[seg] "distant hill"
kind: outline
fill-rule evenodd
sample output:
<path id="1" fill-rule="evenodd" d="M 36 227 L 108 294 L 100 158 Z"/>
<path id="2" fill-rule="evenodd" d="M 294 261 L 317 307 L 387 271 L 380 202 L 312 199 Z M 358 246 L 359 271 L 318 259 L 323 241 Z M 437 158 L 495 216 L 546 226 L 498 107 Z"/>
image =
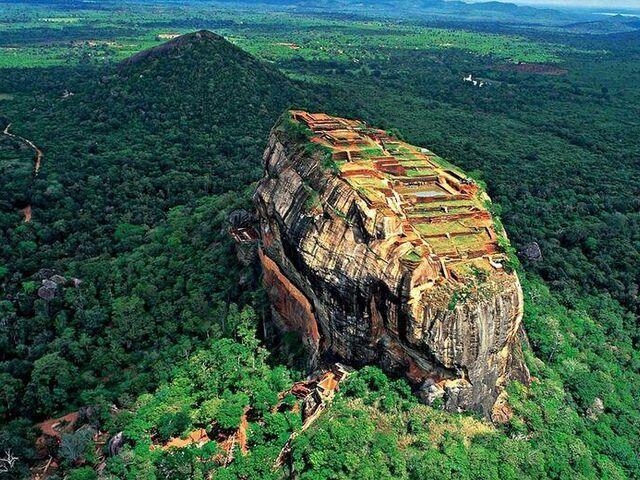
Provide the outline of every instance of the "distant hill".
<path id="1" fill-rule="evenodd" d="M 107 80 L 103 89 L 103 94 L 107 92 L 110 98 L 114 98 L 114 91 L 125 110 L 109 114 L 125 115 L 125 120 L 147 122 L 154 130 L 158 128 L 158 116 L 161 123 L 180 120 L 182 127 L 187 123 L 191 129 L 207 135 L 225 131 L 224 144 L 231 144 L 238 138 L 268 128 L 268 122 L 290 103 L 301 98 L 303 94 L 300 87 L 289 80 L 276 69 L 256 59 L 220 36 L 208 31 L 199 31 L 178 37 L 170 41 L 135 55 L 119 65 L 116 73 Z M 216 148 L 216 142 L 209 141 L 211 147 Z"/>
<path id="2" fill-rule="evenodd" d="M 53 140 L 58 135 L 73 135 L 72 144 L 92 144 L 90 154 L 82 157 L 82 175 L 105 175 L 103 156 L 115 159 L 126 157 L 127 168 L 141 169 L 139 174 L 162 177 L 186 172 L 197 177 L 189 185 L 195 185 L 206 179 L 216 184 L 229 177 L 244 178 L 258 175 L 263 141 L 270 126 L 285 108 L 305 98 L 302 88 L 269 65 L 256 59 L 220 36 L 208 31 L 199 31 L 178 37 L 168 42 L 137 54 L 86 83 L 83 90 L 56 106 L 50 115 L 64 117 L 58 121 L 47 122 L 65 127 L 65 132 L 47 130 L 44 134 L 50 136 L 55 148 L 68 148 Z M 75 168 L 63 164 L 68 156 L 47 165 L 48 169 Z M 146 157 L 154 157 L 154 165 L 141 164 Z"/>
<path id="3" fill-rule="evenodd" d="M 593 21 L 572 23 L 564 26 L 564 29 L 572 33 L 587 34 L 601 34 L 626 33 L 640 30 L 640 18 L 621 15 L 613 15 L 609 16 L 600 16 L 598 20 Z"/>

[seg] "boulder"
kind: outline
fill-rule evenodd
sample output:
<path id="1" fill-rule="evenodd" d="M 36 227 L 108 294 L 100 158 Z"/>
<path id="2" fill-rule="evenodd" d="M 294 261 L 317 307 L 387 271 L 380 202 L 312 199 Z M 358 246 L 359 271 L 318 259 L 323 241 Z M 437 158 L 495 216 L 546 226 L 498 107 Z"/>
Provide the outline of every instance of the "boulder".
<path id="1" fill-rule="evenodd" d="M 118 432 L 109 440 L 108 444 L 108 448 L 109 456 L 112 457 L 117 456 L 124 444 L 124 439 L 123 432 Z"/>
<path id="2" fill-rule="evenodd" d="M 238 209 L 233 211 L 229 214 L 228 219 L 229 224 L 233 227 L 238 228 L 246 227 L 252 225 L 255 221 L 254 215 L 250 212 L 246 210 L 242 209 Z"/>
<path id="3" fill-rule="evenodd" d="M 56 295 L 58 291 L 58 284 L 48 279 L 44 279 L 42 282 L 42 286 L 38 289 L 37 294 L 39 297 L 47 301 L 51 301 Z"/>
<path id="4" fill-rule="evenodd" d="M 67 283 L 67 279 L 60 275 L 56 274 L 49 277 L 49 280 L 59 286 L 63 286 Z"/>
<path id="5" fill-rule="evenodd" d="M 41 268 L 34 276 L 35 279 L 40 280 L 48 279 L 52 276 L 55 275 L 55 271 L 53 269 L 47 268 Z"/>
<path id="6" fill-rule="evenodd" d="M 526 245 L 518 252 L 521 258 L 524 258 L 530 261 L 534 262 L 541 261 L 543 257 L 541 250 L 537 242 L 533 242 Z"/>
<path id="7" fill-rule="evenodd" d="M 596 397 L 592 403 L 589 407 L 586 412 L 588 418 L 592 420 L 597 420 L 602 413 L 604 413 L 604 404 L 601 398 Z"/>

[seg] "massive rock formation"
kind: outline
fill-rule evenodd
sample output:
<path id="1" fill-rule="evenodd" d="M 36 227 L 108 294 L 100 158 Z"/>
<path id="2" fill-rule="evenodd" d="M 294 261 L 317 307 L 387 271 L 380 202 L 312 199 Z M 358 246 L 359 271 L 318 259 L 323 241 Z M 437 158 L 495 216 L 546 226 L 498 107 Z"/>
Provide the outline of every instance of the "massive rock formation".
<path id="1" fill-rule="evenodd" d="M 292 110 L 273 129 L 264 156 L 265 172 L 254 197 L 260 219 L 261 257 L 265 281 L 276 320 L 282 329 L 300 331 L 314 363 L 334 357 L 353 365 L 378 364 L 391 373 L 406 376 L 426 401 L 442 403 L 448 410 L 474 410 L 497 419 L 507 414 L 503 389 L 512 378 L 527 383 L 530 375 L 523 361 L 519 341 L 523 304 L 521 287 L 505 253 L 508 244 L 502 228 L 497 226 L 488 210 L 491 201 L 475 183 L 429 151 L 409 145 L 361 122 Z"/>

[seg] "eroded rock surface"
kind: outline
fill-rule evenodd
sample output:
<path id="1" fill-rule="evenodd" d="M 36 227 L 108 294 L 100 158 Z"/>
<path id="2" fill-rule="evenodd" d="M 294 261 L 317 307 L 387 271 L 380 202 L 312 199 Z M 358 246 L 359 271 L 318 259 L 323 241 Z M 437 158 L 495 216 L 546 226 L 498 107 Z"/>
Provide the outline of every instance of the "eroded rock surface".
<path id="1" fill-rule="evenodd" d="M 260 219 L 261 251 L 264 279 L 278 324 L 282 329 L 300 331 L 315 364 L 325 358 L 336 358 L 353 365 L 377 364 L 389 372 L 407 377 L 425 401 L 440 401 L 448 410 L 476 410 L 489 417 L 496 411 L 501 420 L 505 416 L 504 397 L 495 405 L 506 384 L 513 378 L 528 384 L 530 375 L 523 361 L 517 333 L 521 323 L 523 304 L 521 286 L 505 255 L 506 237 L 489 212 L 490 199 L 475 183 L 429 151 L 399 141 L 381 130 L 373 129 L 357 121 L 292 110 L 274 128 L 264 155 L 265 173 L 254 197 Z"/>

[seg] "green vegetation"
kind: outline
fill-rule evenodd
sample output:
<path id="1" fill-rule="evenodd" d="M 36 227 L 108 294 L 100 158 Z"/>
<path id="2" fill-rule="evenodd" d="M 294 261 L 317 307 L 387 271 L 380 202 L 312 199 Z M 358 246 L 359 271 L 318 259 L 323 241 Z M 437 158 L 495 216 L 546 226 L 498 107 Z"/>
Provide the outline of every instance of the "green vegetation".
<path id="1" fill-rule="evenodd" d="M 425 168 L 413 168 L 415 169 L 411 169 L 407 170 L 407 176 L 411 177 L 426 176 L 434 174 L 435 172 L 434 170 Z"/>
<path id="2" fill-rule="evenodd" d="M 28 13 L 10 4 L 4 5 L 12 22 L 0 30 L 0 67 L 45 67 L 57 65 L 70 65 L 122 60 L 135 53 L 163 42 L 162 34 L 186 33 L 202 27 L 214 30 L 257 57 L 272 62 L 301 60 L 311 62 L 341 61 L 347 67 L 360 67 L 362 62 L 390 59 L 397 50 L 436 52 L 455 50 L 517 62 L 558 62 L 567 46 L 534 41 L 518 35 L 506 35 L 412 25 L 397 25 L 390 29 L 387 20 L 362 21 L 338 20 L 310 15 L 291 16 L 283 13 L 232 8 L 228 6 L 204 3 L 188 5 L 162 4 L 155 6 L 153 15 L 149 15 L 147 6 L 131 2 L 106 2 L 101 10 L 76 10 L 62 1 L 59 6 L 30 6 Z M 26 46 L 15 48 L 15 42 L 23 42 L 26 35 Z"/>
<path id="3" fill-rule="evenodd" d="M 637 472 L 639 467 L 634 436 L 638 430 L 637 412 L 630 417 L 626 407 L 616 411 L 634 391 L 640 378 L 636 368 L 626 384 L 624 370 L 611 353 L 614 344 L 606 341 L 598 322 L 611 327 L 618 322 L 622 313 L 614 302 L 603 298 L 591 299 L 572 309 L 563 308 L 540 281 L 527 283 L 527 327 L 534 347 L 546 350 L 542 358 L 534 360 L 528 350 L 532 373 L 538 377 L 529 390 L 514 385 L 510 393 L 515 415 L 507 426 L 497 429 L 469 416 L 447 415 L 419 404 L 402 381 L 391 381 L 376 368 L 366 368 L 350 379 L 329 412 L 294 444 L 295 466 L 301 478 L 327 479 L 343 477 L 361 479 L 376 477 L 387 479 L 459 479 L 580 478 L 585 479 L 626 478 L 625 472 Z M 630 362 L 637 362 L 637 355 L 628 336 L 613 342 Z M 593 406 L 596 396 L 613 408 L 600 412 Z M 597 380 L 588 373 L 594 369 L 608 374 Z M 631 428 L 619 444 L 620 428 Z M 590 345 L 600 345 L 597 353 L 575 354 L 590 351 Z M 615 419 L 618 414 L 625 415 L 624 426 Z M 548 324 L 550 316 L 554 319 L 552 325 Z"/>
<path id="4" fill-rule="evenodd" d="M 37 142 L 46 152 L 40 175 L 31 181 L 18 171 L 8 178 L 1 195 L 2 255 L 3 277 L 0 311 L 5 329 L 0 333 L 3 433 L 0 443 L 22 459 L 16 477 L 36 458 L 33 423 L 90 404 L 104 413 L 112 403 L 124 411 L 134 408 L 137 396 L 171 378 L 174 367 L 215 339 L 238 337 L 233 304 L 254 306 L 262 312 L 264 302 L 251 268 L 238 265 L 226 220 L 233 209 L 250 208 L 251 183 L 262 175 L 259 160 L 271 125 L 298 93 L 298 86 L 226 42 L 210 37 L 188 43 L 189 55 L 154 53 L 143 60 L 117 69 L 81 70 L 63 76 L 57 71 L 17 71 L 1 78 L 2 86 L 21 93 L 3 113 L 11 116 L 13 130 Z M 44 274 L 43 267 L 80 281 L 80 285 L 59 287 L 53 299 L 40 298 L 37 292 Z M 33 153 L 3 139 L 3 169 L 21 161 L 31 166 Z M 25 225 L 15 203 L 20 198 L 33 204 L 33 220 Z M 163 436 L 175 433 L 174 424 L 188 426 L 179 418 L 163 420 Z M 62 84 L 76 95 L 61 99 Z M 44 97 L 30 95 L 46 86 Z M 245 108 L 251 103 L 257 109 L 246 115 Z M 239 289 L 243 274 L 251 281 Z M 96 420 L 107 426 L 104 415 Z M 54 444 L 50 454 L 59 455 Z"/>
<path id="5" fill-rule="evenodd" d="M 226 322 L 238 325 L 234 339 L 215 340 L 195 353 L 172 373 L 170 382 L 164 385 L 152 395 L 146 394 L 139 397 L 135 403 L 134 412 L 124 412 L 109 419 L 112 429 L 123 431 L 128 443 L 121 454 L 107 461 L 106 473 L 113 478 L 181 478 L 185 471 L 205 478 L 217 470 L 227 478 L 280 478 L 270 467 L 291 433 L 301 426 L 300 413 L 285 409 L 274 411 L 274 407 L 281 404 L 278 394 L 290 388 L 292 382 L 285 367 L 270 368 L 265 362 L 266 353 L 255 338 L 256 317 L 251 310 L 238 311 L 234 308 Z M 212 437 L 238 429 L 244 410 L 251 413 L 248 425 L 248 446 L 253 450 L 251 456 L 243 457 L 239 451 L 234 452 L 239 458 L 226 469 L 220 467 L 219 457 L 228 455 L 215 440 L 201 446 L 192 445 L 179 450 L 173 449 L 164 450 L 159 447 L 171 437 L 184 436 L 195 429 L 202 428 L 209 431 Z M 156 447 L 152 449 L 152 436 L 156 441 Z"/>
<path id="6" fill-rule="evenodd" d="M 124 431 L 125 447 L 108 462 L 103 478 L 230 478 L 283 478 L 290 472 L 270 469 L 288 434 L 299 427 L 299 416 L 287 410 L 271 412 L 275 396 L 300 374 L 279 364 L 301 343 L 287 336 L 268 357 L 253 333 L 268 315 L 255 271 L 238 263 L 227 230 L 229 212 L 250 208 L 251 184 L 261 176 L 260 160 L 269 130 L 282 111 L 292 106 L 359 118 L 382 128 L 398 128 L 410 143 L 427 146 L 486 182 L 489 194 L 502 206 L 501 217 L 516 248 L 536 240 L 542 248 L 543 260 L 523 258 L 528 364 L 537 379 L 529 389 L 511 386 L 513 418 L 507 426 L 489 426 L 470 415 L 452 415 L 418 404 L 403 381 L 392 381 L 371 367 L 353 375 L 330 409 L 293 444 L 292 463 L 300 478 L 617 479 L 640 477 L 640 385 L 638 276 L 640 272 L 640 237 L 638 89 L 637 35 L 584 37 L 508 27 L 435 28 L 411 23 L 239 9 L 201 4 L 131 4 L 78 9 L 62 2 L 57 6 L 4 4 L 0 32 L 0 125 L 34 141 L 46 153 L 40 176 L 32 178 L 33 151 L 4 136 L 0 137 L 0 366 L 0 453 L 10 449 L 20 459 L 6 478 L 25 478 L 29 467 L 42 461 L 35 450 L 36 422 L 88 406 L 94 407 L 91 422 L 110 435 Z M 257 412 L 248 422 L 249 453 L 221 469 L 215 444 L 176 451 L 149 450 L 149 443 L 182 435 L 194 428 L 234 428 L 247 405 Z M 216 39 L 193 44 L 186 55 L 162 51 L 124 66 L 112 64 L 158 41 L 158 33 L 191 31 L 208 26 L 272 64 L 267 65 Z M 44 452 L 62 459 L 59 476 L 74 479 L 96 478 L 94 443 L 80 430 Z M 570 72 L 565 76 L 535 76 L 493 69 L 506 60 L 558 62 Z M 50 301 L 38 296 L 45 268 L 82 282 L 61 288 Z M 480 90 L 460 80 L 469 72 L 493 82 Z M 25 224 L 19 208 L 32 204 L 33 220 Z"/>
<path id="7" fill-rule="evenodd" d="M 336 161 L 331 157 L 333 156 L 327 156 L 322 165 L 325 169 L 330 170 L 335 176 L 339 175 L 340 171 L 340 166 L 337 161 Z"/>
<path id="8" fill-rule="evenodd" d="M 403 258 L 409 261 L 414 262 L 419 262 L 421 261 L 421 257 L 418 252 L 414 251 L 416 250 L 411 250 L 411 251 L 406 254 L 405 254 Z"/>
<path id="9" fill-rule="evenodd" d="M 278 121 L 276 128 L 280 131 L 286 133 L 293 143 L 299 143 L 304 145 L 304 153 L 309 156 L 318 155 L 321 160 L 321 166 L 325 169 L 330 170 L 334 175 L 338 175 L 340 171 L 340 167 L 337 161 L 333 159 L 332 150 L 324 145 L 310 141 L 314 134 L 307 126 L 300 122 L 293 120 L 288 110 Z M 317 204 L 317 199 L 312 199 L 312 203 L 308 205 L 310 210 L 316 202 Z M 317 196 L 317 192 L 312 192 L 312 196 Z"/>
<path id="10" fill-rule="evenodd" d="M 308 196 L 305 202 L 304 207 L 305 212 L 309 213 L 313 213 L 322 206 L 318 193 L 309 186 L 305 185 L 304 187 L 308 194 Z"/>

